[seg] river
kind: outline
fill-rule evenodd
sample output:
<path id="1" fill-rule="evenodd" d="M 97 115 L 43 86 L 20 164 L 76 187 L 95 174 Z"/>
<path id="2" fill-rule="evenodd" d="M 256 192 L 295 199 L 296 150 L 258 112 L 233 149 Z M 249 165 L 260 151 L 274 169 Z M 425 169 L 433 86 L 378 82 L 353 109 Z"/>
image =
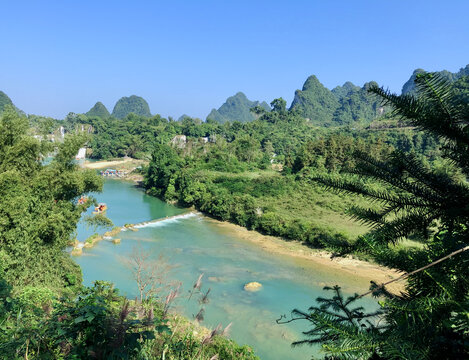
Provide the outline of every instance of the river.
<path id="1" fill-rule="evenodd" d="M 83 255 L 74 258 L 82 268 L 85 285 L 90 285 L 96 280 L 105 280 L 113 282 L 123 295 L 134 298 L 138 290 L 125 261 L 136 246 L 156 258 L 161 254 L 173 267 L 169 275 L 171 280 L 182 282 L 182 295 L 176 304 L 176 310 L 190 317 L 197 313 L 199 305 L 195 299 L 188 301 L 186 296 L 199 275 L 203 273 L 203 290 L 210 288 L 209 303 L 205 305 L 205 320 L 201 323 L 208 327 L 214 327 L 219 323 L 225 326 L 232 322 L 230 336 L 240 344 L 249 344 L 262 359 L 269 360 L 292 359 L 310 359 L 318 350 L 307 346 L 292 348 L 291 342 L 302 338 L 301 332 L 309 329 L 307 322 L 296 322 L 279 326 L 275 321 L 282 314 L 288 315 L 293 308 L 306 309 L 313 304 L 316 297 L 326 295 L 322 289 L 326 285 L 341 284 L 345 294 L 367 291 L 368 282 L 308 261 L 284 255 L 274 255 L 266 252 L 252 243 L 239 238 L 228 228 L 222 226 L 217 222 L 201 215 L 193 214 L 140 227 L 139 232 L 125 231 L 116 236 L 122 240 L 118 246 L 107 240 L 100 241 L 94 248 L 83 250 Z M 108 203 L 107 215 L 117 227 L 129 223 L 137 223 L 185 213 L 186 209 L 177 208 L 147 195 L 131 183 L 117 180 L 107 180 L 102 193 L 94 195 L 98 201 Z M 263 286 L 259 292 L 248 292 L 243 289 L 246 282 L 259 281 Z M 77 230 L 78 240 L 83 241 L 93 232 L 80 223 Z M 374 310 L 378 305 L 371 299 L 363 299 L 361 305 Z"/>

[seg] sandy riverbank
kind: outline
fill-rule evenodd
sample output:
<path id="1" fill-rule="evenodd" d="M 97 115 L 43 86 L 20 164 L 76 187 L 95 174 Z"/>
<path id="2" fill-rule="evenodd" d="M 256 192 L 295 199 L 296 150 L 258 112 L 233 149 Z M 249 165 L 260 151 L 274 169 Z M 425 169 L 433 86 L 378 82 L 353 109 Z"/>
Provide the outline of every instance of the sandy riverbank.
<path id="1" fill-rule="evenodd" d="M 119 179 L 132 181 L 138 184 L 143 181 L 143 175 L 134 171 L 138 167 L 148 164 L 149 161 L 130 158 L 124 158 L 117 160 L 108 160 L 93 162 L 85 161 L 83 165 L 84 168 L 97 170 L 102 169 L 110 168 L 115 169 L 119 171 L 122 171 L 127 174 Z"/>
<path id="2" fill-rule="evenodd" d="M 313 249 L 302 244 L 301 242 L 288 240 L 272 236 L 264 235 L 256 231 L 251 231 L 241 226 L 228 222 L 219 221 L 205 215 L 206 220 L 211 222 L 243 240 L 253 243 L 267 252 L 275 254 L 284 255 L 306 260 L 326 268 L 333 269 L 344 273 L 352 277 L 359 278 L 368 282 L 373 281 L 380 284 L 396 278 L 403 274 L 392 269 L 372 263 L 354 258 L 350 256 L 344 257 L 336 257 L 331 259 L 331 253 L 323 250 Z M 387 286 L 387 289 L 392 292 L 397 293 L 404 290 L 405 281 L 398 281 Z M 105 166 L 111 166 L 119 163 L 141 161 L 139 160 L 130 159 L 128 160 L 108 161 L 98 162 L 101 164 L 111 164 Z M 88 165 L 93 165 L 98 163 L 88 163 Z M 160 218 L 158 221 L 165 220 Z M 97 169 L 101 167 L 93 167 Z"/>
<path id="3" fill-rule="evenodd" d="M 92 162 L 86 161 L 83 165 L 83 167 L 90 169 L 101 169 L 105 168 L 116 167 L 116 165 L 121 165 L 126 163 L 138 161 L 131 158 L 125 158 L 121 160 L 115 160 L 105 161 L 107 160 L 102 161 Z"/>
<path id="4" fill-rule="evenodd" d="M 375 264 L 349 257 L 338 257 L 331 259 L 331 253 L 321 250 L 312 249 L 304 245 L 297 241 L 288 241 L 277 237 L 260 234 L 258 231 L 250 231 L 245 228 L 232 223 L 219 221 L 211 218 L 206 217 L 207 220 L 222 228 L 226 229 L 232 234 L 246 241 L 252 242 L 260 247 L 265 251 L 275 254 L 285 255 L 308 260 L 316 264 L 340 271 L 352 276 L 364 279 L 368 281 L 372 280 L 380 284 L 398 277 L 402 274 L 394 270 Z M 405 281 L 398 281 L 387 286 L 387 289 L 392 292 L 397 293 L 404 289 Z"/>

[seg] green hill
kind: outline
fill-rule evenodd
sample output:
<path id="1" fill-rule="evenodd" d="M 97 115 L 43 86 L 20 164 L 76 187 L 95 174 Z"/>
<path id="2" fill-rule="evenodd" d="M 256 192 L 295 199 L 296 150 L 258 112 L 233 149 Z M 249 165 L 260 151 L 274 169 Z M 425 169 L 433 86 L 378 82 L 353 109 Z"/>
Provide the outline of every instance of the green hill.
<path id="1" fill-rule="evenodd" d="M 112 112 L 112 116 L 116 118 L 121 119 L 125 118 L 129 113 L 134 113 L 141 116 L 151 117 L 151 115 L 148 103 L 141 97 L 133 95 L 129 97 L 123 97 L 117 101 Z"/>
<path id="2" fill-rule="evenodd" d="M 304 117 L 310 120 L 314 125 L 321 126 L 338 126 L 358 124 L 369 124 L 380 115 L 384 112 L 377 99 L 368 94 L 368 88 L 377 82 L 368 82 L 362 87 L 357 86 L 348 81 L 341 86 L 337 86 L 331 91 L 322 85 L 316 76 L 312 75 L 305 82 L 302 90 L 297 90 L 293 101 L 290 110 L 296 110 Z"/>
<path id="3" fill-rule="evenodd" d="M 469 64 L 462 68 L 457 72 L 453 73 L 447 70 L 443 70 L 438 72 L 440 74 L 449 80 L 449 81 L 454 82 L 464 76 L 469 76 Z M 417 75 L 426 71 L 420 68 L 415 70 L 407 82 L 403 85 L 402 90 L 402 94 L 415 94 L 415 84 L 414 82 Z"/>
<path id="4" fill-rule="evenodd" d="M 17 108 L 7 94 L 6 94 L 2 91 L 0 91 L 0 113 L 4 111 L 5 106 L 10 105 L 14 107 L 19 115 L 21 115 L 25 116 L 26 114 L 21 110 Z"/>
<path id="5" fill-rule="evenodd" d="M 337 100 L 344 98 L 354 92 L 358 92 L 361 88 L 360 87 L 355 85 L 352 82 L 348 81 L 346 82 L 345 82 L 343 86 L 338 86 L 334 88 L 331 92 L 336 96 Z"/>
<path id="6" fill-rule="evenodd" d="M 339 100 L 339 106 L 335 111 L 333 115 L 333 123 L 336 125 L 349 125 L 359 122 L 357 123 L 369 124 L 378 116 L 384 112 L 384 108 L 381 107 L 379 101 L 373 96 L 368 93 L 368 90 L 371 85 L 377 85 L 377 82 L 368 82 L 361 88 L 348 82 L 341 89 L 335 90 L 340 87 L 334 88 L 337 97 L 338 93 L 345 95 L 337 100 Z"/>
<path id="7" fill-rule="evenodd" d="M 216 121 L 220 123 L 230 122 L 231 121 L 248 122 L 253 121 L 255 118 L 254 114 L 251 113 L 250 109 L 258 105 L 270 111 L 270 107 L 266 102 L 252 101 L 249 100 L 244 93 L 239 92 L 233 96 L 229 97 L 223 105 L 217 110 L 213 109 L 207 117 L 207 119 L 211 119 Z"/>
<path id="8" fill-rule="evenodd" d="M 90 117 L 95 117 L 106 118 L 110 117 L 110 114 L 106 107 L 101 102 L 97 102 L 85 115 L 89 116 Z"/>
<path id="9" fill-rule="evenodd" d="M 295 93 L 294 99 L 289 110 L 297 110 L 304 117 L 310 119 L 311 122 L 318 125 L 325 125 L 331 123 L 334 112 L 339 106 L 339 102 L 334 94 L 320 83 L 316 76 L 312 75 L 306 81 L 303 86 L 302 90 L 297 90 Z"/>

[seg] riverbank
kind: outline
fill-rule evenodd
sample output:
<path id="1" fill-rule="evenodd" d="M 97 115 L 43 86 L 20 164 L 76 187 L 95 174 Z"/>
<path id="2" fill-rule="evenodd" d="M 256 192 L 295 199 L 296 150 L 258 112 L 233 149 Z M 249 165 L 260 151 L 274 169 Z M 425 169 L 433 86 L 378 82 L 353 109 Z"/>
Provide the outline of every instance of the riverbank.
<path id="1" fill-rule="evenodd" d="M 125 175 L 119 179 L 129 180 L 134 182 L 138 184 L 143 181 L 143 175 L 137 172 L 136 170 L 141 167 L 148 164 L 148 161 L 144 160 L 129 158 L 121 158 L 123 159 L 97 161 L 95 162 L 85 161 L 82 166 L 87 169 L 92 169 L 96 170 L 110 168 L 125 173 Z"/>
<path id="2" fill-rule="evenodd" d="M 91 286 L 96 279 L 113 282 L 127 298 L 135 298 L 137 290 L 126 261 L 137 246 L 154 259 L 163 256 L 172 267 L 167 280 L 182 283 L 181 294 L 187 294 L 200 274 L 204 274 L 202 284 L 204 294 L 210 287 L 209 302 L 205 307 L 203 325 L 213 329 L 220 323 L 226 325 L 232 322 L 231 335 L 238 343 L 251 345 L 263 360 L 297 359 L 309 359 L 316 350 L 306 347 L 291 349 L 292 341 L 303 339 L 302 332 L 308 326 L 307 322 L 276 325 L 275 320 L 295 308 L 306 309 L 314 303 L 314 299 L 325 295 L 321 288 L 327 285 L 341 284 L 344 296 L 366 292 L 369 286 L 369 279 L 360 278 L 338 271 L 333 267 L 317 265 L 312 261 L 270 253 L 254 242 L 245 241 L 230 229 L 222 227 L 199 214 L 187 214 L 188 209 L 177 208 L 146 194 L 130 182 L 106 179 L 102 193 L 96 195 L 96 200 L 108 204 L 108 215 L 115 225 L 121 227 L 127 224 L 140 224 L 137 232 L 129 230 L 114 235 L 122 240 L 117 246 L 111 241 L 115 238 L 104 239 L 93 248 L 85 248 L 82 255 L 73 258 L 82 268 L 84 284 Z M 173 310 L 190 319 L 200 311 L 198 296 L 192 301 L 179 300 Z M 367 296 L 359 303 L 371 312 L 379 307 L 374 299 Z M 81 241 L 92 235 L 92 230 L 80 224 L 76 237 Z M 245 285 L 256 281 L 263 286 L 256 291 L 245 291 Z M 162 219 L 156 223 L 151 219 Z"/>
<path id="3" fill-rule="evenodd" d="M 185 215 L 197 213 L 219 227 L 225 229 L 238 238 L 255 244 L 260 248 L 269 253 L 278 254 L 306 260 L 323 267 L 327 267 L 367 281 L 374 281 L 380 284 L 399 277 L 401 274 L 395 270 L 373 263 L 363 260 L 356 259 L 351 256 L 331 258 L 332 253 L 325 250 L 315 249 L 306 245 L 302 242 L 297 240 L 292 240 L 274 236 L 261 234 L 260 232 L 253 230 L 249 230 L 239 225 L 226 221 L 221 221 L 213 218 L 206 214 L 194 211 L 185 214 Z M 396 282 L 387 286 L 388 290 L 394 293 L 398 293 L 404 290 L 405 282 Z M 136 230 L 144 224 L 130 224 L 128 225 Z M 155 220 L 155 222 L 169 219 L 167 218 Z"/>
<path id="4" fill-rule="evenodd" d="M 354 258 L 350 256 L 344 257 L 337 257 L 331 258 L 331 253 L 323 250 L 313 249 L 305 245 L 298 241 L 291 240 L 287 240 L 277 237 L 262 234 L 256 231 L 249 230 L 241 226 L 225 221 L 221 221 L 205 216 L 206 220 L 211 222 L 219 227 L 227 230 L 232 234 L 241 239 L 255 244 L 267 252 L 277 254 L 308 260 L 318 265 L 330 268 L 347 274 L 380 284 L 399 277 L 402 274 L 395 270 L 365 261 Z M 388 290 L 393 293 L 398 293 L 404 290 L 405 282 L 395 282 L 387 286 Z"/>

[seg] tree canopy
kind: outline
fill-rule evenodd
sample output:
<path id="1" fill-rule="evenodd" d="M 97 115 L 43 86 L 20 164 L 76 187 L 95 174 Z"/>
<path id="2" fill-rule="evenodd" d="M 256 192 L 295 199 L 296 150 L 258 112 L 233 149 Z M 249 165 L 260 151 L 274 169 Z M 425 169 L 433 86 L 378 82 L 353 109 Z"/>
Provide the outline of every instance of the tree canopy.
<path id="1" fill-rule="evenodd" d="M 2 200 L 0 204 L 0 277 L 6 280 L 13 285 L 38 285 L 52 288 L 59 292 L 68 287 L 73 287 L 81 284 L 81 272 L 79 268 L 63 250 L 73 238 L 77 223 L 85 207 L 74 202 L 77 198 L 86 193 L 100 190 L 103 182 L 93 171 L 78 171 L 73 158 L 87 139 L 80 137 L 70 137 L 58 146 L 55 158 L 47 165 L 42 164 L 42 159 L 53 149 L 51 143 L 42 142 L 27 135 L 28 125 L 27 118 L 19 117 L 13 107 L 7 107 L 0 119 L 0 196 Z"/>

